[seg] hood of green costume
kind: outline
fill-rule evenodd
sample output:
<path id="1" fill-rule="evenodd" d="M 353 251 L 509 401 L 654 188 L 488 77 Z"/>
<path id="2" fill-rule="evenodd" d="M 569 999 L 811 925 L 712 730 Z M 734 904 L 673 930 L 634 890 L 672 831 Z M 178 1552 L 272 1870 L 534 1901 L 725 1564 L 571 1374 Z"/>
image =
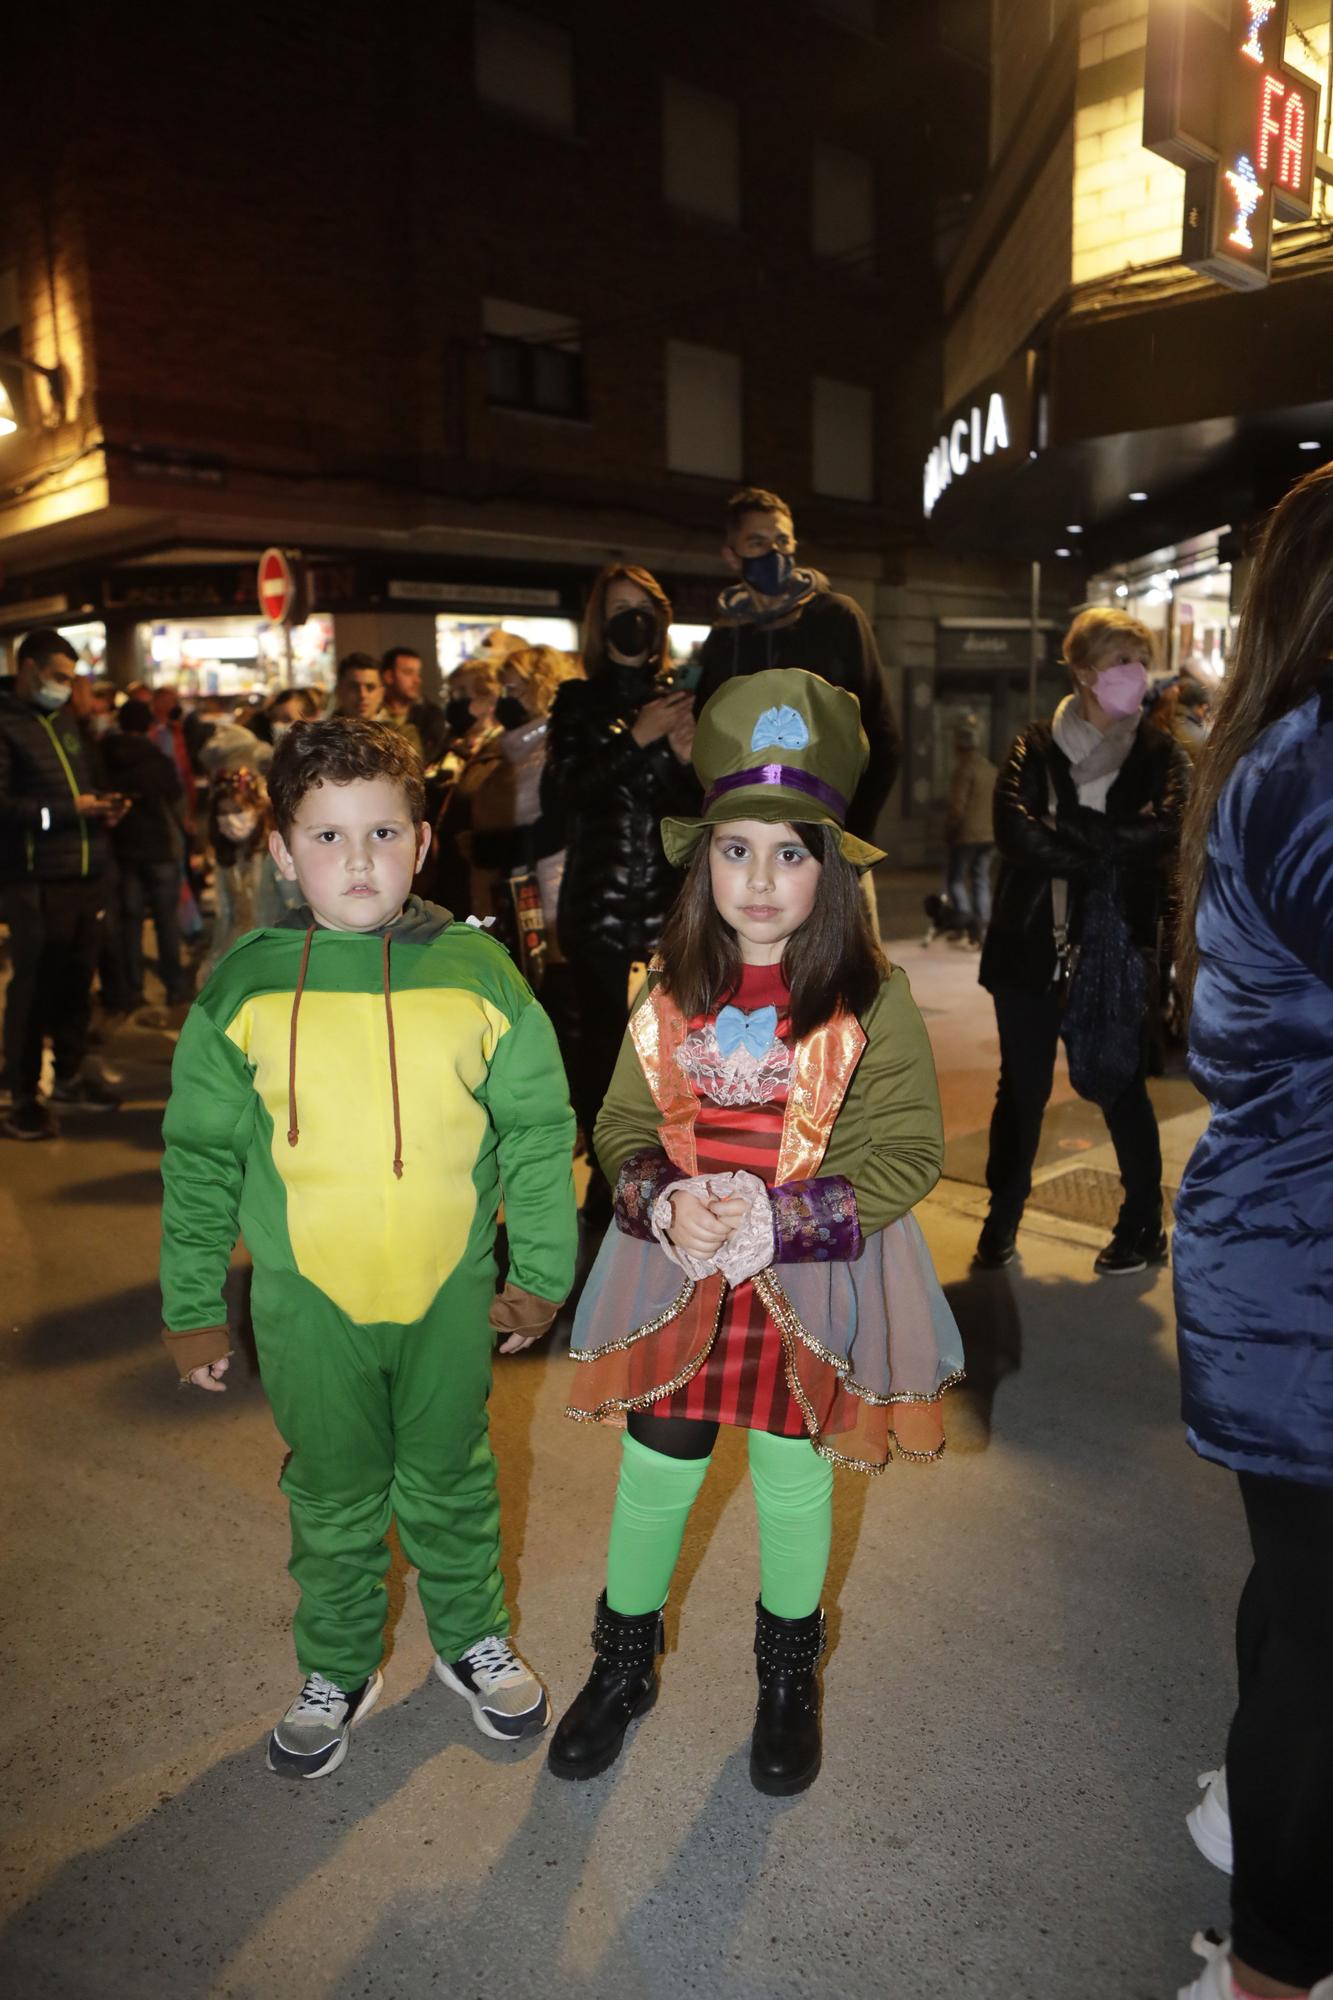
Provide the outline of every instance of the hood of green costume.
<path id="1" fill-rule="evenodd" d="M 365 931 L 333 933 L 337 935 L 378 937 L 388 936 L 392 942 L 429 943 L 455 922 L 452 914 L 445 908 L 426 901 L 415 895 L 409 895 L 400 915 L 386 925 Z M 284 914 L 274 928 L 281 931 L 305 932 L 312 928 L 322 929 L 308 905 L 303 904 Z"/>

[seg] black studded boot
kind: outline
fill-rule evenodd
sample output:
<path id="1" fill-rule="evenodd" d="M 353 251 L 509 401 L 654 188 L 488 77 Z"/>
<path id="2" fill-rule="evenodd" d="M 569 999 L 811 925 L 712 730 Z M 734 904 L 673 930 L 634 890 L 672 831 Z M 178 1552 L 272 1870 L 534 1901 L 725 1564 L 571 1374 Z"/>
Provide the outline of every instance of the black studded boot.
<path id="1" fill-rule="evenodd" d="M 587 1780 L 606 1770 L 618 1758 L 629 1722 L 651 1710 L 659 1694 L 655 1659 L 664 1652 L 664 1627 L 662 1611 L 625 1617 L 608 1608 L 604 1591 L 598 1599 L 592 1638 L 596 1655 L 590 1677 L 556 1727 L 548 1750 L 548 1767 L 557 1778 Z"/>
<path id="2" fill-rule="evenodd" d="M 825 1647 L 825 1620 L 822 1608 L 802 1619 L 785 1619 L 772 1614 L 758 1601 L 755 1647 L 759 1692 L 751 1749 L 750 1776 L 755 1789 L 772 1796 L 790 1796 L 810 1787 L 819 1773 L 822 1752 L 817 1667 Z"/>

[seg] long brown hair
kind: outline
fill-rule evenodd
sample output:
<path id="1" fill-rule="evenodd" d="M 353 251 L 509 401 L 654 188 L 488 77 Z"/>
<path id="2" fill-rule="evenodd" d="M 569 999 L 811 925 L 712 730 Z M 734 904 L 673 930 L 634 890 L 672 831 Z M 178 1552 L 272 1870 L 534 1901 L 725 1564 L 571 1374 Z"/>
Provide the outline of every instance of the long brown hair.
<path id="1" fill-rule="evenodd" d="M 648 596 L 657 618 L 657 633 L 644 668 L 660 671 L 664 661 L 672 606 L 663 588 L 649 572 L 638 566 L 616 564 L 607 566 L 598 574 L 591 588 L 584 614 L 582 656 L 586 676 L 593 678 L 605 671 L 609 664 L 605 648 L 606 598 L 610 587 L 617 581 L 629 582 Z"/>
<path id="2" fill-rule="evenodd" d="M 1182 993 L 1188 1005 L 1198 968 L 1196 917 L 1206 866 L 1207 839 L 1218 800 L 1235 767 L 1266 728 L 1308 698 L 1333 655 L 1333 466 L 1331 462 L 1298 481 L 1270 516 L 1254 560 L 1239 624 L 1233 669 L 1218 702 L 1213 730 L 1198 760 L 1183 829 L 1179 879 L 1180 908 L 1178 974 Z"/>
<path id="3" fill-rule="evenodd" d="M 790 990 L 790 1017 L 793 1036 L 799 1040 L 843 1010 L 859 1015 L 869 1008 L 886 974 L 886 965 L 875 943 L 857 874 L 840 852 L 834 829 L 824 824 L 792 825 L 792 832 L 822 865 L 812 913 L 786 943 L 781 966 Z M 735 935 L 718 912 L 712 896 L 709 860 L 712 829 L 705 829 L 659 944 L 664 986 L 687 1017 L 710 1012 L 738 989 L 743 964 Z"/>

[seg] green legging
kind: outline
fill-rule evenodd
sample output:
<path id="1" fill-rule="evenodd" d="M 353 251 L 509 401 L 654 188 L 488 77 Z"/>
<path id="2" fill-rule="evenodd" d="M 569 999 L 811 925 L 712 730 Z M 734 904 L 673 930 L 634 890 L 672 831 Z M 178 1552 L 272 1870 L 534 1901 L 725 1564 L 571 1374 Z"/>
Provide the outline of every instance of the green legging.
<path id="1" fill-rule="evenodd" d="M 762 1604 L 775 1616 L 794 1619 L 808 1616 L 819 1607 L 830 1552 L 832 1469 L 804 1438 L 781 1437 L 754 1430 L 748 1432 L 749 1463 L 759 1525 Z M 689 1513 L 706 1475 L 710 1458 L 674 1458 L 649 1448 L 627 1433 L 623 1438 L 622 1459 L 608 1547 L 607 1594 L 608 1607 L 626 1617 L 660 1609 L 667 1596 Z"/>

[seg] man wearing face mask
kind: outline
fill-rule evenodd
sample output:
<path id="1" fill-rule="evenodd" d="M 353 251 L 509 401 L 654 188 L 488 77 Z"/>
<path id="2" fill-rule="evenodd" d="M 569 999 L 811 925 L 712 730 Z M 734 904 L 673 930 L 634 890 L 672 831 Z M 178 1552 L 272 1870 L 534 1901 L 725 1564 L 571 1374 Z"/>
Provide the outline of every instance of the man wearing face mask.
<path id="1" fill-rule="evenodd" d="M 56 1119 L 38 1095 L 44 1043 L 49 1034 L 55 1057 L 54 1101 L 90 1110 L 112 1109 L 119 1101 L 99 1078 L 83 1072 L 108 864 L 107 829 L 121 809 L 119 800 L 96 791 L 82 735 L 67 710 L 76 675 L 77 654 L 58 632 L 46 628 L 29 634 L 20 645 L 15 679 L 0 692 L 0 908 L 10 931 L 12 967 L 4 1018 L 4 1059 L 12 1103 L 0 1129 L 12 1139 L 37 1140 L 56 1136 Z"/>
<path id="2" fill-rule="evenodd" d="M 564 827 L 565 863 L 558 908 L 559 946 L 572 971 L 577 1028 L 567 1050 L 572 1096 L 581 1127 L 590 1136 L 614 1069 L 627 1017 L 631 967 L 651 958 L 682 879 L 662 849 L 658 825 L 663 816 L 696 812 L 700 793 L 690 762 L 694 725 L 692 696 L 671 683 L 668 642 L 672 606 L 658 581 L 643 568 L 613 563 L 593 581 L 584 618 L 582 659 L 586 676 L 560 685 L 552 708 L 542 794 L 544 817 Z M 584 1217 L 593 1229 L 606 1225 L 611 1213 L 611 1193 L 600 1173 L 594 1173 L 585 1202 Z"/>
<path id="3" fill-rule="evenodd" d="M 143 929 L 146 915 L 151 917 L 158 951 L 158 967 L 168 1007 L 177 1007 L 189 998 L 189 979 L 183 963 L 180 923 L 180 882 L 185 846 L 182 787 L 176 765 L 150 738 L 152 711 L 148 704 L 131 698 L 119 710 L 119 729 L 104 740 L 103 752 L 115 789 L 130 801 L 128 812 L 112 831 L 112 842 L 119 868 L 124 957 L 129 984 L 131 1009 L 144 1006 Z"/>
<path id="4" fill-rule="evenodd" d="M 1016 740 L 995 789 L 994 826 L 1001 864 L 978 977 L 994 999 L 1000 1046 L 1000 1069 L 987 1166 L 990 1207 L 974 1260 L 986 1269 L 1011 1262 L 1052 1084 L 1064 999 L 1059 987 L 1057 917 L 1071 946 L 1078 949 L 1092 890 L 1108 891 L 1146 968 L 1156 949 L 1190 781 L 1190 761 L 1177 743 L 1142 717 L 1155 644 L 1148 628 L 1121 611 L 1096 609 L 1079 613 L 1065 635 L 1064 656 L 1074 687 L 1049 722 L 1031 722 Z M 1141 1036 L 1139 1073 L 1115 1100 L 1103 1106 L 1125 1191 L 1112 1241 L 1094 1261 L 1099 1275 L 1133 1274 L 1165 1260 L 1168 1245 L 1162 1227 L 1161 1155 L 1156 1118 L 1145 1087 L 1151 984 L 1142 1020 L 1121 1024 Z"/>
<path id="5" fill-rule="evenodd" d="M 856 695 L 870 747 L 869 762 L 848 811 L 847 829 L 869 840 L 900 766 L 901 745 L 872 628 L 863 611 L 851 598 L 831 591 L 824 574 L 798 565 L 792 512 L 776 493 L 750 486 L 733 495 L 727 509 L 722 559 L 737 580 L 719 595 L 717 620 L 701 651 L 701 676 L 695 699 L 696 714 L 722 683 L 738 674 L 788 667 L 803 668 Z"/>

